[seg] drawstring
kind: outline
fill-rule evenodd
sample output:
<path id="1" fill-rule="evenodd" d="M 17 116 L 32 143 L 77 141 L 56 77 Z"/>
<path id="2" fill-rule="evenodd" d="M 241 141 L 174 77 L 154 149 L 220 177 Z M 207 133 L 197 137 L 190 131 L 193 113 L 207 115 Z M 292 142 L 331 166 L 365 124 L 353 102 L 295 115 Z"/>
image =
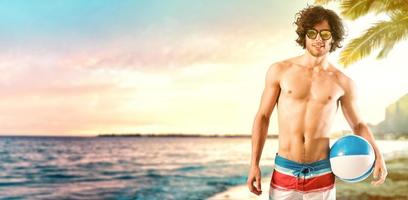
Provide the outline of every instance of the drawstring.
<path id="1" fill-rule="evenodd" d="M 302 191 L 303 189 L 304 191 L 304 185 L 305 185 L 304 183 L 306 175 L 307 174 L 312 172 L 316 169 L 314 167 L 306 165 L 304 165 L 299 169 L 301 170 L 296 170 L 292 173 L 299 179 L 302 173 L 303 175 Z"/>
<path id="2" fill-rule="evenodd" d="M 314 167 L 306 165 L 303 165 L 301 169 L 300 167 L 300 170 L 296 170 L 292 173 L 298 178 L 300 178 L 300 175 L 303 174 L 305 178 L 305 175 L 309 173 L 314 171 L 315 170 Z"/>

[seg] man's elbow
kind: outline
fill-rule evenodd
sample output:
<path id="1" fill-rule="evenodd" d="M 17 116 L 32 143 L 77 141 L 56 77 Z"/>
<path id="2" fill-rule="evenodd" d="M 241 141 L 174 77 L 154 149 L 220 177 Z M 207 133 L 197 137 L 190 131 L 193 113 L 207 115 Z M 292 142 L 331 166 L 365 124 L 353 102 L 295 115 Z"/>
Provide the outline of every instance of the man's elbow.
<path id="1" fill-rule="evenodd" d="M 271 114 L 263 112 L 258 112 L 256 116 L 256 120 L 262 122 L 269 122 Z"/>
<path id="2" fill-rule="evenodd" d="M 368 127 L 366 123 L 364 122 L 360 122 L 356 124 L 352 127 L 353 131 L 356 135 L 360 135 L 369 129 L 368 128 Z"/>

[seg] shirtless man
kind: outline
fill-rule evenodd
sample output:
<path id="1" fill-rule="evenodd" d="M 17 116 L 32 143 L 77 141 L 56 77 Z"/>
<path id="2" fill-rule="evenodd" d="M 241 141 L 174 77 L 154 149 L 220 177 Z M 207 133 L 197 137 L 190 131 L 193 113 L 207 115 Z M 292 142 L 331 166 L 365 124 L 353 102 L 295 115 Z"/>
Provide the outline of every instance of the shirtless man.
<path id="1" fill-rule="evenodd" d="M 340 47 L 340 43 L 344 36 L 344 30 L 341 20 L 336 13 L 320 6 L 311 6 L 299 12 L 295 23 L 298 27 L 296 31 L 299 37 L 296 42 L 306 50 L 303 55 L 285 60 L 271 65 L 266 74 L 266 82 L 259 109 L 254 120 L 252 138 L 252 152 L 251 165 L 247 182 L 250 191 L 257 195 L 261 195 L 261 175 L 259 163 L 263 147 L 267 134 L 270 117 L 276 103 L 278 110 L 279 138 L 279 145 L 278 152 L 275 158 L 275 166 L 270 185 L 269 199 L 335 199 L 334 175 L 331 171 L 328 158 L 329 148 L 329 132 L 337 110 L 340 104 L 346 119 L 354 133 L 366 139 L 373 147 L 376 157 L 372 185 L 378 185 L 384 183 L 387 172 L 383 157 L 375 142 L 373 135 L 361 117 L 357 109 L 356 88 L 352 80 L 327 61 L 327 54 Z"/>

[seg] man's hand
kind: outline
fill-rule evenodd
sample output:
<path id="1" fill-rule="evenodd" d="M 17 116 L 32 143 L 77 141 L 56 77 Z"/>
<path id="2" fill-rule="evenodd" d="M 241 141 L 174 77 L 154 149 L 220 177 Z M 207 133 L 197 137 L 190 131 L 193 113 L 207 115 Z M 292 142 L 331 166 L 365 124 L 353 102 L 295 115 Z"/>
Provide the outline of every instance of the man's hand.
<path id="1" fill-rule="evenodd" d="M 373 175 L 374 181 L 371 182 L 371 184 L 377 186 L 383 184 L 385 180 L 388 173 L 386 167 L 384 160 L 382 156 L 380 156 L 376 159 L 375 163 Z"/>
<path id="2" fill-rule="evenodd" d="M 251 192 L 257 195 L 259 195 L 262 193 L 261 186 L 261 172 L 259 166 L 255 167 L 251 167 L 248 177 L 247 182 L 248 187 Z M 256 182 L 256 187 L 254 186 L 253 182 Z"/>

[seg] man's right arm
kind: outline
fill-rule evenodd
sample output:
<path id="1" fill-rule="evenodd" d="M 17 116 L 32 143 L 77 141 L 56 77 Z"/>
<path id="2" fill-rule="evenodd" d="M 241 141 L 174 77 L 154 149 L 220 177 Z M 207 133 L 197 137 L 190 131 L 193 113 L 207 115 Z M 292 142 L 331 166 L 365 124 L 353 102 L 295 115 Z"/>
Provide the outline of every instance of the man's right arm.
<path id="1" fill-rule="evenodd" d="M 257 195 L 261 194 L 261 176 L 259 166 L 259 162 L 261 157 L 262 151 L 267 135 L 269 124 L 270 117 L 274 108 L 279 97 L 280 91 L 280 77 L 282 64 L 277 64 L 271 65 L 266 74 L 265 87 L 262 96 L 259 108 L 254 121 L 252 132 L 252 148 L 251 165 L 247 183 L 250 191 Z M 253 182 L 256 182 L 256 187 L 254 187 Z"/>

